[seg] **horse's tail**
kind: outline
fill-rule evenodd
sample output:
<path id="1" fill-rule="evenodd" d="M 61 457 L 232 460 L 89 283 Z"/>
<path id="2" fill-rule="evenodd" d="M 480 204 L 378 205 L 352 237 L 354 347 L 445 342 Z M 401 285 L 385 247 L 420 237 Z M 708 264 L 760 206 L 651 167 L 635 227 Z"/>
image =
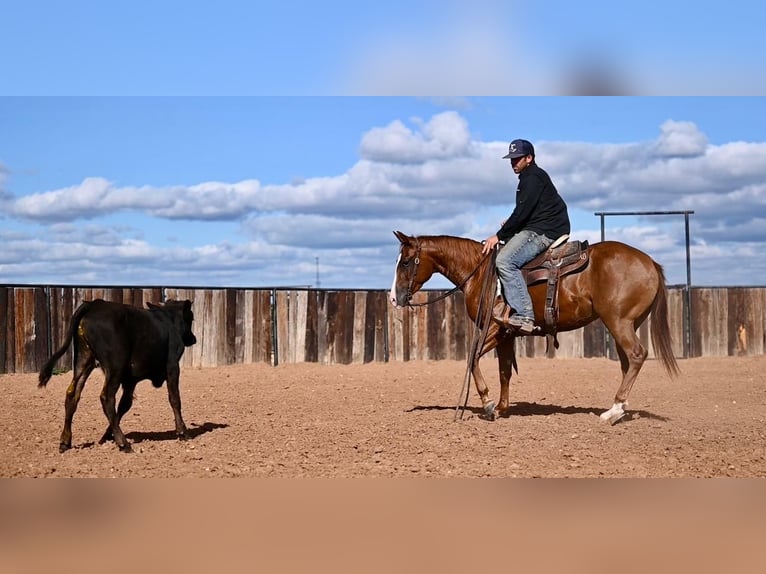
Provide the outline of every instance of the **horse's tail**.
<path id="1" fill-rule="evenodd" d="M 73 339 L 75 332 L 79 325 L 81 318 L 90 306 L 90 302 L 83 302 L 78 308 L 72 316 L 66 338 L 59 349 L 53 354 L 43 366 L 39 372 L 38 387 L 45 387 L 51 378 L 55 364 L 66 351 Z"/>
<path id="2" fill-rule="evenodd" d="M 674 378 L 681 372 L 672 350 L 670 331 L 668 319 L 667 296 L 667 291 L 664 271 L 661 265 L 655 262 L 659 280 L 658 290 L 652 307 L 651 334 L 652 343 L 656 354 L 660 357 L 664 367 L 669 375 Z"/>

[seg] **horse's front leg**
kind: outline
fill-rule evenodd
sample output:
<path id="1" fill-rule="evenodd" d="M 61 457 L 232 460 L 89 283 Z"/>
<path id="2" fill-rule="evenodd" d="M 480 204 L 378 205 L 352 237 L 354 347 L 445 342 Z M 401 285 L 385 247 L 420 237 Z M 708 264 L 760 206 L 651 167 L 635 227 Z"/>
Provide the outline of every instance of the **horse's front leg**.
<path id="1" fill-rule="evenodd" d="M 479 367 L 479 359 L 477 356 L 472 363 L 471 372 L 475 383 L 476 389 L 481 401 L 485 416 L 490 420 L 495 420 L 495 402 L 489 399 L 489 390 Z"/>

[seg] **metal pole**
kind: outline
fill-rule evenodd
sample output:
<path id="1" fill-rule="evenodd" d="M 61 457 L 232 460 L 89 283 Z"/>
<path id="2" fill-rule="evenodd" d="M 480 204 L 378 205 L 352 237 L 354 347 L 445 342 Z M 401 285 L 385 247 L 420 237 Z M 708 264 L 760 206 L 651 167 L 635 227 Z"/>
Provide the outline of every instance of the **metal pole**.
<path id="1" fill-rule="evenodd" d="M 684 300 L 683 327 L 684 332 L 683 347 L 684 359 L 692 356 L 694 352 L 693 343 L 691 317 L 691 280 L 690 247 L 689 214 L 694 214 L 693 210 L 686 211 L 633 211 L 611 212 L 595 212 L 594 215 L 600 216 L 601 226 L 601 241 L 605 240 L 605 225 L 604 220 L 605 216 L 652 215 L 685 215 L 686 266 L 687 268 L 686 291 Z M 606 343 L 605 355 L 607 355 L 608 345 L 608 331 L 605 334 L 605 345 Z"/>
<path id="2" fill-rule="evenodd" d="M 685 355 L 687 358 L 693 356 L 693 341 L 692 334 L 691 311 L 691 277 L 690 254 L 690 241 L 689 218 L 689 212 L 685 212 L 685 230 L 686 252 L 686 269 L 687 273 L 686 290 L 686 325 L 685 334 L 687 345 L 687 349 L 685 349 Z"/>
<path id="3" fill-rule="evenodd" d="M 604 341 L 603 354 L 605 358 L 608 358 L 609 340 L 609 333 L 604 324 Z M 600 213 L 601 238 L 601 242 L 604 242 L 605 238 L 605 213 Z"/>
<path id="4" fill-rule="evenodd" d="M 605 216 L 602 212 L 600 215 L 601 239 L 602 243 L 605 239 Z"/>

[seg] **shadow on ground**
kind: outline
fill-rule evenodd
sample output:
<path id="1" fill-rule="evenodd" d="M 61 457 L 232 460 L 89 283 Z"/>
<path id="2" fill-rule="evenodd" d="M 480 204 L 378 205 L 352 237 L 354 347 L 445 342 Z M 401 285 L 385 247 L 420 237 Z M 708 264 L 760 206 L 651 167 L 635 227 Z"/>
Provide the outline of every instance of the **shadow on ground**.
<path id="1" fill-rule="evenodd" d="M 132 431 L 125 434 L 126 438 L 135 443 L 139 443 L 143 441 L 164 441 L 179 440 L 174 429 L 165 431 Z M 201 425 L 195 425 L 192 422 L 193 428 L 187 428 L 191 439 L 197 438 L 199 436 L 217 429 L 224 428 L 228 428 L 228 424 L 206 422 Z"/>
<path id="2" fill-rule="evenodd" d="M 508 418 L 516 416 L 543 416 L 559 414 L 570 415 L 584 414 L 599 415 L 607 409 L 603 407 L 592 407 L 564 406 L 552 404 L 543 404 L 532 402 L 518 402 L 512 404 L 503 414 L 497 413 L 498 418 Z M 627 410 L 625 417 L 619 422 L 626 422 L 631 420 L 643 418 L 665 422 L 670 419 L 644 410 Z M 430 405 L 420 405 L 407 410 L 406 412 L 437 410 L 456 410 L 456 406 Z M 466 407 L 464 410 L 485 419 L 483 407 Z"/>

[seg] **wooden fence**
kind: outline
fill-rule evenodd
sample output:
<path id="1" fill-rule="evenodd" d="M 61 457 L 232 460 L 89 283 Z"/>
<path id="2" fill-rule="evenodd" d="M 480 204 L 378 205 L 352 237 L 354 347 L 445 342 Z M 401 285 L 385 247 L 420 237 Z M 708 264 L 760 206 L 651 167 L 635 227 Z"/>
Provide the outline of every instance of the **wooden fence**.
<path id="1" fill-rule="evenodd" d="M 467 319 L 461 292 L 420 308 L 395 309 L 389 304 L 387 291 L 144 287 L 0 286 L 0 373 L 35 373 L 64 339 L 72 313 L 82 301 L 100 298 L 144 307 L 146 302 L 158 302 L 168 299 L 190 299 L 193 303 L 197 344 L 187 350 L 181 362 L 183 367 L 209 367 L 232 364 L 317 362 L 327 364 L 343 364 L 388 361 L 466 359 L 474 327 Z M 685 326 L 686 289 L 673 287 L 669 291 L 669 312 L 674 352 L 677 357 L 764 355 L 766 324 L 766 288 L 727 287 L 691 289 L 691 325 Z M 614 348 L 600 320 L 579 330 L 560 334 L 556 357 L 617 357 Z M 516 351 L 521 357 L 545 356 L 545 338 L 521 337 Z M 639 330 L 640 339 L 654 357 L 649 331 L 650 318 Z M 413 302 L 434 300 L 444 291 L 424 291 L 416 294 Z M 71 366 L 71 348 L 59 364 L 62 369 Z"/>

